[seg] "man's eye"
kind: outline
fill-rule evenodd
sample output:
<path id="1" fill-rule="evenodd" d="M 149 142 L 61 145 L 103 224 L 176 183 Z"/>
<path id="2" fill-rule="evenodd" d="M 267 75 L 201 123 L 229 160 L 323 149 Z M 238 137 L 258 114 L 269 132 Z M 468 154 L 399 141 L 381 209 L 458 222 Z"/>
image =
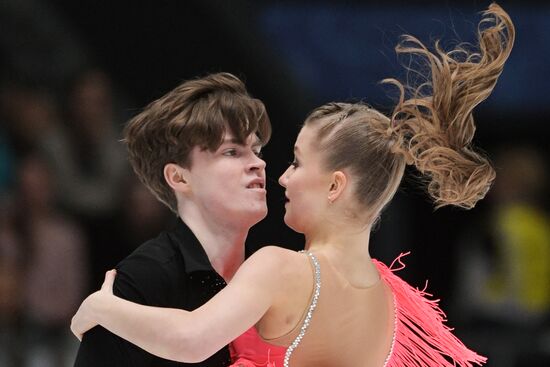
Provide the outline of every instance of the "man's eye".
<path id="1" fill-rule="evenodd" d="M 236 149 L 228 149 L 223 152 L 224 157 L 225 156 L 236 156 L 237 154 L 237 153 Z"/>
<path id="2" fill-rule="evenodd" d="M 261 151 L 255 151 L 254 153 L 257 157 L 262 158 L 263 156 L 263 152 Z"/>
<path id="3" fill-rule="evenodd" d="M 297 160 L 298 159 L 294 159 L 293 161 L 289 163 L 290 165 L 291 166 L 295 168 L 296 168 L 300 165 L 299 164 Z"/>

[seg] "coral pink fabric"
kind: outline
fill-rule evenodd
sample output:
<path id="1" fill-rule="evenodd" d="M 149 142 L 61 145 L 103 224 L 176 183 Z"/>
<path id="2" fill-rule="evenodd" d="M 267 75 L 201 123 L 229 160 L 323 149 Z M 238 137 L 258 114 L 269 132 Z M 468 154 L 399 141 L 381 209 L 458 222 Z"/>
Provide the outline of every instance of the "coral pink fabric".
<path id="1" fill-rule="evenodd" d="M 391 289 L 394 297 L 395 305 L 395 320 L 394 341 L 387 360 L 384 367 L 472 367 L 474 363 L 480 365 L 486 362 L 486 358 L 481 356 L 470 350 L 452 333 L 452 329 L 445 325 L 446 317 L 438 305 L 438 300 L 428 299 L 429 294 L 424 291 L 412 287 L 394 273 L 404 268 L 401 258 L 409 253 L 400 255 L 389 267 L 378 261 L 374 260 L 382 279 Z M 257 330 L 253 327 L 231 343 L 230 349 L 234 367 L 282 367 L 285 353 L 287 348 L 270 344 L 260 338 Z M 393 267 L 398 262 L 398 268 Z"/>
<path id="2" fill-rule="evenodd" d="M 409 253 L 400 255 L 389 267 L 375 260 L 374 261 L 382 278 L 390 287 L 394 296 L 396 312 L 396 323 L 394 333 L 394 344 L 389 358 L 386 364 L 387 367 L 451 367 L 455 366 L 472 367 L 474 363 L 480 365 L 486 362 L 486 358 L 479 355 L 465 346 L 457 337 L 452 334 L 452 329 L 443 323 L 447 321 L 445 315 L 438 305 L 438 300 L 428 299 L 429 294 L 422 290 L 414 288 L 393 273 L 402 269 L 406 266 L 401 262 L 401 258 Z M 395 262 L 399 263 L 399 268 L 394 268 Z"/>
<path id="3" fill-rule="evenodd" d="M 254 326 L 235 340 L 230 345 L 230 351 L 233 364 L 229 367 L 256 367 L 260 366 L 265 367 L 283 367 L 283 360 L 287 349 L 288 348 L 270 344 L 262 340 Z"/>

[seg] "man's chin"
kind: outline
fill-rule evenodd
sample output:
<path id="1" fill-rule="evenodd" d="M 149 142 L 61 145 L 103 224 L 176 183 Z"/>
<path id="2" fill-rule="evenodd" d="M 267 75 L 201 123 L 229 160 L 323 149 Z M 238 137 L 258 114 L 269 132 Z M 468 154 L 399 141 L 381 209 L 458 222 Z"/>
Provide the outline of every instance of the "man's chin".
<path id="1" fill-rule="evenodd" d="M 232 222 L 238 225 L 244 227 L 251 227 L 255 225 L 261 221 L 266 217 L 268 212 L 267 205 L 258 203 L 252 207 L 237 209 L 239 208 L 232 208 L 234 209 L 225 213 L 225 217 L 227 221 Z"/>
<path id="2" fill-rule="evenodd" d="M 257 211 L 251 212 L 250 218 L 250 222 L 249 222 L 251 227 L 255 225 L 267 217 L 268 211 L 267 206 L 263 207 L 265 208 L 259 208 Z"/>

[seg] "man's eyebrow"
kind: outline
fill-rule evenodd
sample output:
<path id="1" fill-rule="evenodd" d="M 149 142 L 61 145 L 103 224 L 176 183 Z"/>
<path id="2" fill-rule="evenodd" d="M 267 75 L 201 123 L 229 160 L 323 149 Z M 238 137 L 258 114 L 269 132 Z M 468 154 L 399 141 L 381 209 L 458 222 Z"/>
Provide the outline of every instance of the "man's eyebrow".
<path id="1" fill-rule="evenodd" d="M 225 144 L 229 144 L 243 145 L 247 145 L 235 138 L 233 138 L 227 139 L 227 138 L 222 141 L 222 145 Z M 252 143 L 251 145 L 255 147 L 258 146 L 264 146 L 259 138 L 256 138 Z"/>
<path id="2" fill-rule="evenodd" d="M 242 145 L 242 142 L 235 138 L 229 138 L 231 139 L 226 138 L 224 139 L 223 139 L 221 144 L 233 144 Z"/>

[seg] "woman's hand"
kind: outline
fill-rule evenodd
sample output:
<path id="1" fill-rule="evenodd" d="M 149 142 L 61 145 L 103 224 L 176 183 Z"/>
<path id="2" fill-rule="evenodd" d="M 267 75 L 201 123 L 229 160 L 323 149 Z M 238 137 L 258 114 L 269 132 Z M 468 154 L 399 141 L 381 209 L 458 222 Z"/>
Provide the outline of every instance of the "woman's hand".
<path id="1" fill-rule="evenodd" d="M 99 303 L 104 301 L 113 295 L 113 285 L 116 274 L 116 270 L 111 270 L 106 272 L 105 279 L 100 290 L 92 294 L 85 299 L 80 306 L 77 312 L 73 317 L 71 321 L 71 331 L 81 342 L 83 334 L 99 324 L 94 316 L 94 309 Z"/>

